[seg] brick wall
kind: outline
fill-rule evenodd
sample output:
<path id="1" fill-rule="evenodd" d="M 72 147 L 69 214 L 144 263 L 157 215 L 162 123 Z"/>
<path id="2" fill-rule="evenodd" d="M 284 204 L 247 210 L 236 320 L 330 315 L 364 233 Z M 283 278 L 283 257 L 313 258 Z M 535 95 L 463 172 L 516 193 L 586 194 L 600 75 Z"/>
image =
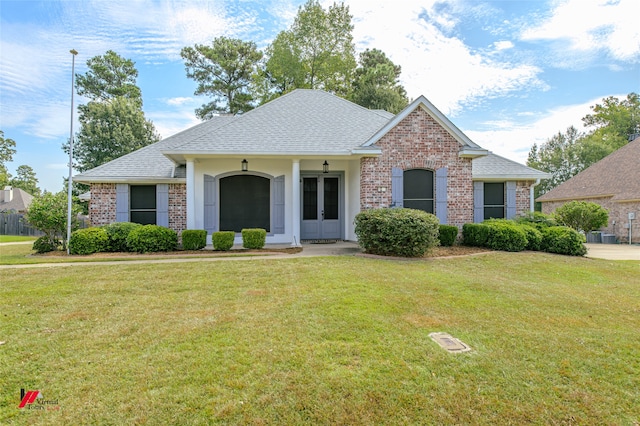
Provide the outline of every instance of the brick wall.
<path id="1" fill-rule="evenodd" d="M 374 158 L 369 157 L 360 159 L 360 204 L 361 210 L 384 207 L 391 205 L 391 171 L 395 166 L 402 169 L 421 168 L 429 169 L 434 171 L 443 167 L 448 167 L 448 183 L 447 187 L 448 197 L 448 224 L 459 225 L 473 221 L 473 192 L 471 159 L 457 157 L 461 147 L 459 143 L 421 108 L 417 108 L 379 141 L 376 145 L 382 149 L 382 156 Z M 386 192 L 380 192 L 378 188 L 386 188 Z"/>
<path id="2" fill-rule="evenodd" d="M 89 204 L 89 219 L 92 226 L 99 226 L 109 224 L 116 221 L 116 185 L 112 183 L 95 183 L 90 185 L 91 197 Z"/>
<path id="3" fill-rule="evenodd" d="M 530 181 L 516 181 L 516 215 L 518 216 L 530 211 L 530 189 L 531 185 L 536 182 Z"/>
<path id="4" fill-rule="evenodd" d="M 100 184 L 91 184 L 91 197 L 89 207 L 89 218 L 92 226 L 99 226 L 109 224 L 116 221 L 116 185 L 112 183 L 102 183 Z M 169 227 L 179 233 L 186 228 L 186 184 L 169 184 Z"/>
<path id="5" fill-rule="evenodd" d="M 629 223 L 628 216 L 628 212 L 635 212 L 636 218 L 640 218 L 640 201 L 632 202 L 615 202 L 609 197 L 589 199 L 583 201 L 597 203 L 609 211 L 609 222 L 607 226 L 601 229 L 604 233 L 617 235 L 615 236 L 620 242 L 629 243 L 629 229 L 623 226 Z M 546 214 L 550 214 L 568 201 L 556 201 L 552 202 L 542 202 L 542 212 Z M 632 239 L 632 243 L 640 243 L 640 219 L 633 220 Z"/>
<path id="6" fill-rule="evenodd" d="M 169 184 L 169 227 L 180 234 L 182 230 L 186 229 L 186 217 L 187 213 L 186 198 L 186 184 Z"/>

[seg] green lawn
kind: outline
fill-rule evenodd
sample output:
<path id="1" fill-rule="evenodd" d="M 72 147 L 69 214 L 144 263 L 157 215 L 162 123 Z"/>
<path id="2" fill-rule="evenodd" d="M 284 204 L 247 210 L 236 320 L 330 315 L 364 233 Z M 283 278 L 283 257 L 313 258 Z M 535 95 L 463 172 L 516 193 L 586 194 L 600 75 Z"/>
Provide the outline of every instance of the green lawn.
<path id="1" fill-rule="evenodd" d="M 0 243 L 15 242 L 31 241 L 35 241 L 38 237 L 26 236 L 20 236 L 4 235 L 0 235 Z"/>
<path id="2" fill-rule="evenodd" d="M 0 424 L 475 424 L 605 424 L 638 425 L 640 411 L 640 264 L 527 253 L 493 253 L 465 258 L 412 261 L 375 260 L 357 257 L 336 257 L 171 264 L 66 267 L 0 270 L 0 342 Z M 449 355 L 427 337 L 433 331 L 447 331 L 471 346 L 472 352 Z M 53 410 L 18 410 L 20 388 L 41 391 Z"/>

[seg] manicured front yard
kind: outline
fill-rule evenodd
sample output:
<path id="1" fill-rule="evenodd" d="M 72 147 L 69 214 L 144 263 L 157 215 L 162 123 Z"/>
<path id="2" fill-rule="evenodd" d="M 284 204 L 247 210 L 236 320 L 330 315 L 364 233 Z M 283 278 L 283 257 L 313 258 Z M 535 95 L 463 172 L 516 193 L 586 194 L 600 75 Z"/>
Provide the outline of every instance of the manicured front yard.
<path id="1" fill-rule="evenodd" d="M 640 263 L 616 262 L 533 253 L 495 253 L 464 258 L 415 261 L 397 261 L 343 257 L 203 263 L 67 267 L 1 270 L 0 373 L 0 423 L 17 424 L 509 424 L 638 424 L 640 413 Z M 451 355 L 427 338 L 432 331 L 446 331 L 471 346 L 472 352 Z M 20 388 L 41 391 L 46 400 L 57 400 L 53 410 L 18 410 Z"/>

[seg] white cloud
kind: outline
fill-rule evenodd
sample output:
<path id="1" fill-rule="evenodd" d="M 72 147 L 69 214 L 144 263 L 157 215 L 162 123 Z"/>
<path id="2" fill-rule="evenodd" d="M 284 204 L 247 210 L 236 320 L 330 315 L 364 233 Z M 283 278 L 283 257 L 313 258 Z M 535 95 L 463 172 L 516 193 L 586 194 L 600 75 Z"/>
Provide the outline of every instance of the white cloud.
<path id="1" fill-rule="evenodd" d="M 527 41 L 545 40 L 550 41 L 567 41 L 569 49 L 582 53 L 605 50 L 615 59 L 636 62 L 640 61 L 640 27 L 637 22 L 640 15 L 640 6 L 636 0 L 567 0 L 558 3 L 548 18 L 525 29 L 521 35 L 521 39 Z M 566 52 L 567 46 L 564 44 L 558 48 Z"/>
<path id="2" fill-rule="evenodd" d="M 495 49 L 499 51 L 501 51 L 513 48 L 514 46 L 514 44 L 510 41 L 498 41 L 493 44 Z"/>
<path id="3" fill-rule="evenodd" d="M 166 103 L 173 106 L 178 106 L 182 105 L 186 103 L 192 103 L 195 99 L 191 97 L 175 97 L 177 98 L 172 98 L 167 100 Z"/>
<path id="4" fill-rule="evenodd" d="M 596 98 L 579 104 L 561 106 L 547 111 L 541 114 L 534 114 L 540 118 L 525 124 L 517 124 L 507 121 L 483 123 L 488 127 L 496 129 L 483 131 L 469 131 L 465 132 L 473 141 L 495 153 L 518 162 L 525 163 L 532 144 L 541 145 L 558 132 L 564 133 L 568 127 L 573 126 L 580 131 L 586 131 L 582 123 L 582 118 L 590 112 L 590 106 L 601 103 L 602 98 Z M 624 98 L 622 94 L 617 97 Z"/>
<path id="5" fill-rule="evenodd" d="M 380 0 L 376 1 L 349 1 L 351 11 L 354 15 L 354 37 L 360 50 L 370 47 L 381 49 L 397 64 L 402 66 L 401 80 L 410 97 L 426 96 L 446 114 L 454 116 L 464 105 L 471 105 L 483 98 L 506 96 L 515 91 L 535 89 L 545 90 L 546 86 L 537 76 L 543 71 L 535 66 L 523 63 L 500 62 L 480 53 L 474 52 L 459 38 L 446 35 L 441 30 L 442 22 L 454 22 L 454 18 L 447 18 L 445 11 L 432 12 L 435 3 L 414 0 L 403 2 L 401 8 L 395 3 Z M 436 16 L 441 15 L 437 22 L 426 20 L 425 16 Z"/>

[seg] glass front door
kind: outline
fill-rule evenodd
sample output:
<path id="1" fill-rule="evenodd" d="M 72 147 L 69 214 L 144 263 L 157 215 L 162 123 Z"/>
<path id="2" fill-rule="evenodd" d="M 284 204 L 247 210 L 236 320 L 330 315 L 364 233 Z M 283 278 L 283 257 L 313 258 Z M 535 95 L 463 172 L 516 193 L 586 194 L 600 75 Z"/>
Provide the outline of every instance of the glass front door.
<path id="1" fill-rule="evenodd" d="M 341 239 L 341 228 L 340 224 L 341 220 L 340 185 L 340 177 L 328 175 L 302 176 L 302 213 L 301 236 L 302 240 L 323 239 Z"/>

